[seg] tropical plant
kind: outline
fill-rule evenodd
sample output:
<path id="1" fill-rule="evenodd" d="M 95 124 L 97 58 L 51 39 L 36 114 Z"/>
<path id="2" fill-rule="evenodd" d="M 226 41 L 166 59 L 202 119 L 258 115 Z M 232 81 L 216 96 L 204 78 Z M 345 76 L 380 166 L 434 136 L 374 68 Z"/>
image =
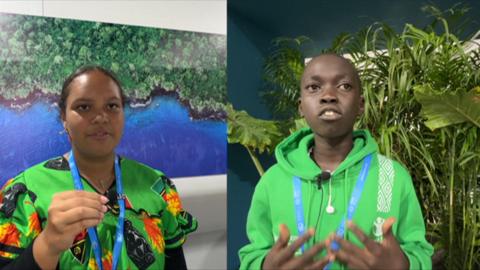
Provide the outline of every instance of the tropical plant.
<path id="1" fill-rule="evenodd" d="M 450 18 L 468 11 L 462 6 L 456 6 L 445 13 L 434 7 L 423 8 L 434 14 L 434 23 L 422 29 L 408 23 L 399 34 L 386 24 L 377 23 L 353 35 L 341 35 L 331 50 L 345 55 L 357 66 L 362 80 L 365 102 L 365 112 L 355 126 L 370 130 L 377 141 L 381 152 L 403 163 L 410 171 L 426 221 L 428 240 L 434 245 L 436 253 L 433 258 L 435 267 L 451 269 L 480 269 L 480 86 L 480 71 L 479 50 L 467 53 L 464 48 L 465 42 L 456 37 L 449 27 L 455 21 Z M 292 96 L 290 87 L 285 89 L 285 100 Z M 285 119 L 282 124 L 292 123 L 292 119 Z M 281 111 L 282 116 L 289 114 Z M 297 83 L 292 79 L 291 84 Z"/>
<path id="2" fill-rule="evenodd" d="M 255 153 L 262 153 L 265 151 L 272 152 L 275 146 L 283 137 L 278 125 L 275 121 L 256 119 L 244 111 L 236 111 L 230 103 L 227 107 L 227 113 L 228 129 L 227 131 L 229 143 L 238 143 L 244 146 L 248 152 L 260 176 L 265 172 Z"/>
<path id="3" fill-rule="evenodd" d="M 463 51 L 462 42 L 449 32 L 448 25 L 444 20 L 444 33 L 438 34 L 432 31 L 428 32 L 407 24 L 402 33 L 398 34 L 384 24 L 375 25 L 362 32 L 346 45 L 354 63 L 360 67 L 366 101 L 366 112 L 357 125 L 371 130 L 378 141 L 381 151 L 406 165 L 411 173 L 418 192 L 426 220 L 429 239 L 438 251 L 443 249 L 447 250 L 444 266 L 450 269 L 474 269 L 479 267 L 479 210 L 478 179 L 480 164 L 480 128 L 477 124 L 479 119 L 478 111 L 480 107 L 475 99 L 480 97 L 473 89 L 480 85 L 479 68 L 474 59 Z"/>
<path id="4" fill-rule="evenodd" d="M 264 64 L 264 71 L 263 76 L 264 84 L 264 88 L 261 94 L 267 102 L 267 106 L 269 106 L 271 111 L 275 112 L 275 116 L 282 118 L 286 118 L 298 116 L 297 111 L 291 109 L 296 107 L 299 96 L 299 87 L 300 81 L 304 68 L 304 62 L 305 56 L 301 49 L 311 42 L 309 38 L 302 36 L 293 39 L 287 38 L 278 38 L 273 40 L 270 54 L 266 58 Z"/>

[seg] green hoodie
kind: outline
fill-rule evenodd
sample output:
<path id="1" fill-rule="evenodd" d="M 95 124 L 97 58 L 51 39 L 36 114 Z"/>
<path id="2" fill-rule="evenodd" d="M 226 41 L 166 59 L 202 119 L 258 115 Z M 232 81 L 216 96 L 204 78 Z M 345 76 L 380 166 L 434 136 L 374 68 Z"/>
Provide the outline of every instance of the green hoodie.
<path id="1" fill-rule="evenodd" d="M 293 176 L 301 178 L 301 190 L 305 224 L 306 228 L 315 228 L 315 235 L 306 245 L 306 250 L 315 243 L 325 240 L 328 235 L 336 231 L 347 212 L 348 205 L 365 157 L 372 153 L 372 160 L 362 193 L 353 217 L 353 222 L 373 239 L 375 235 L 375 228 L 381 228 L 383 221 L 389 217 L 395 217 L 396 221 L 393 226 L 392 231 L 410 263 L 410 269 L 431 269 L 432 246 L 426 241 L 424 221 L 411 179 L 406 169 L 397 162 L 378 154 L 378 146 L 368 131 L 358 130 L 353 133 L 354 143 L 352 150 L 332 174 L 331 181 L 323 181 L 318 187 L 317 178 L 322 171 L 310 157 L 309 150 L 314 143 L 312 130 L 305 128 L 291 135 L 277 146 L 275 155 L 278 162 L 263 175 L 256 187 L 247 219 L 247 233 L 250 243 L 239 250 L 241 264 L 240 269 L 260 269 L 264 259 L 279 236 L 279 224 L 286 224 L 290 231 L 292 241 L 298 237 L 298 233 L 293 194 Z M 347 230 L 344 238 L 362 247 L 361 243 L 351 231 Z M 326 212 L 329 195 L 331 196 L 331 205 L 336 209 L 332 215 Z M 336 261 L 331 269 L 343 268 Z M 325 256 L 326 250 L 320 255 Z"/>

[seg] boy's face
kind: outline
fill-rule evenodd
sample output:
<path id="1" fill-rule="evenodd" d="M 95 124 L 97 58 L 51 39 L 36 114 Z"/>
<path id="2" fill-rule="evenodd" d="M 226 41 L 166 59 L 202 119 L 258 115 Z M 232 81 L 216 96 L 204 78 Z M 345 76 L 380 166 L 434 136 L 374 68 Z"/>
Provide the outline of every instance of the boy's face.
<path id="1" fill-rule="evenodd" d="M 357 72 L 353 66 L 346 60 L 335 55 L 321 55 L 311 60 L 306 67 L 301 80 L 301 93 L 299 105 L 300 114 L 305 117 L 308 124 L 315 134 L 322 137 L 330 139 L 342 137 L 352 132 L 356 118 L 363 113 L 364 107 L 364 101 L 361 95 L 360 83 Z"/>

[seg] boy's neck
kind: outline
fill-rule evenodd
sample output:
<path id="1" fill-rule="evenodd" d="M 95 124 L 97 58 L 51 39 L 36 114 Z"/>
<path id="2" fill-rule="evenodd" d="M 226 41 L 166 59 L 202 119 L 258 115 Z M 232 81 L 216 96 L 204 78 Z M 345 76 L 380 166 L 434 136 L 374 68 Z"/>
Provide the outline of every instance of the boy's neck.
<path id="1" fill-rule="evenodd" d="M 333 172 L 347 156 L 353 147 L 353 133 L 350 133 L 345 136 L 334 138 L 327 138 L 321 137 L 317 135 L 314 138 L 315 144 L 313 148 L 313 153 L 312 158 L 316 163 L 323 171 L 327 170 Z"/>

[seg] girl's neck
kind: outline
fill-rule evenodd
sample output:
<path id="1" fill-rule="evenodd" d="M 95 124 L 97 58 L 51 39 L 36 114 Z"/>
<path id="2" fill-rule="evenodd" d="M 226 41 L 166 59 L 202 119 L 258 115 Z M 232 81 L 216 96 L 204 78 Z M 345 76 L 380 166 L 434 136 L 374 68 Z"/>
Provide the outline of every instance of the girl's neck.
<path id="1" fill-rule="evenodd" d="M 110 186 L 115 178 L 114 165 L 115 154 L 113 153 L 104 156 L 98 157 L 92 157 L 84 155 L 78 151 L 74 151 L 74 156 L 76 164 L 80 174 L 90 182 L 100 193 L 104 193 Z M 69 158 L 68 153 L 65 155 L 67 159 Z"/>

